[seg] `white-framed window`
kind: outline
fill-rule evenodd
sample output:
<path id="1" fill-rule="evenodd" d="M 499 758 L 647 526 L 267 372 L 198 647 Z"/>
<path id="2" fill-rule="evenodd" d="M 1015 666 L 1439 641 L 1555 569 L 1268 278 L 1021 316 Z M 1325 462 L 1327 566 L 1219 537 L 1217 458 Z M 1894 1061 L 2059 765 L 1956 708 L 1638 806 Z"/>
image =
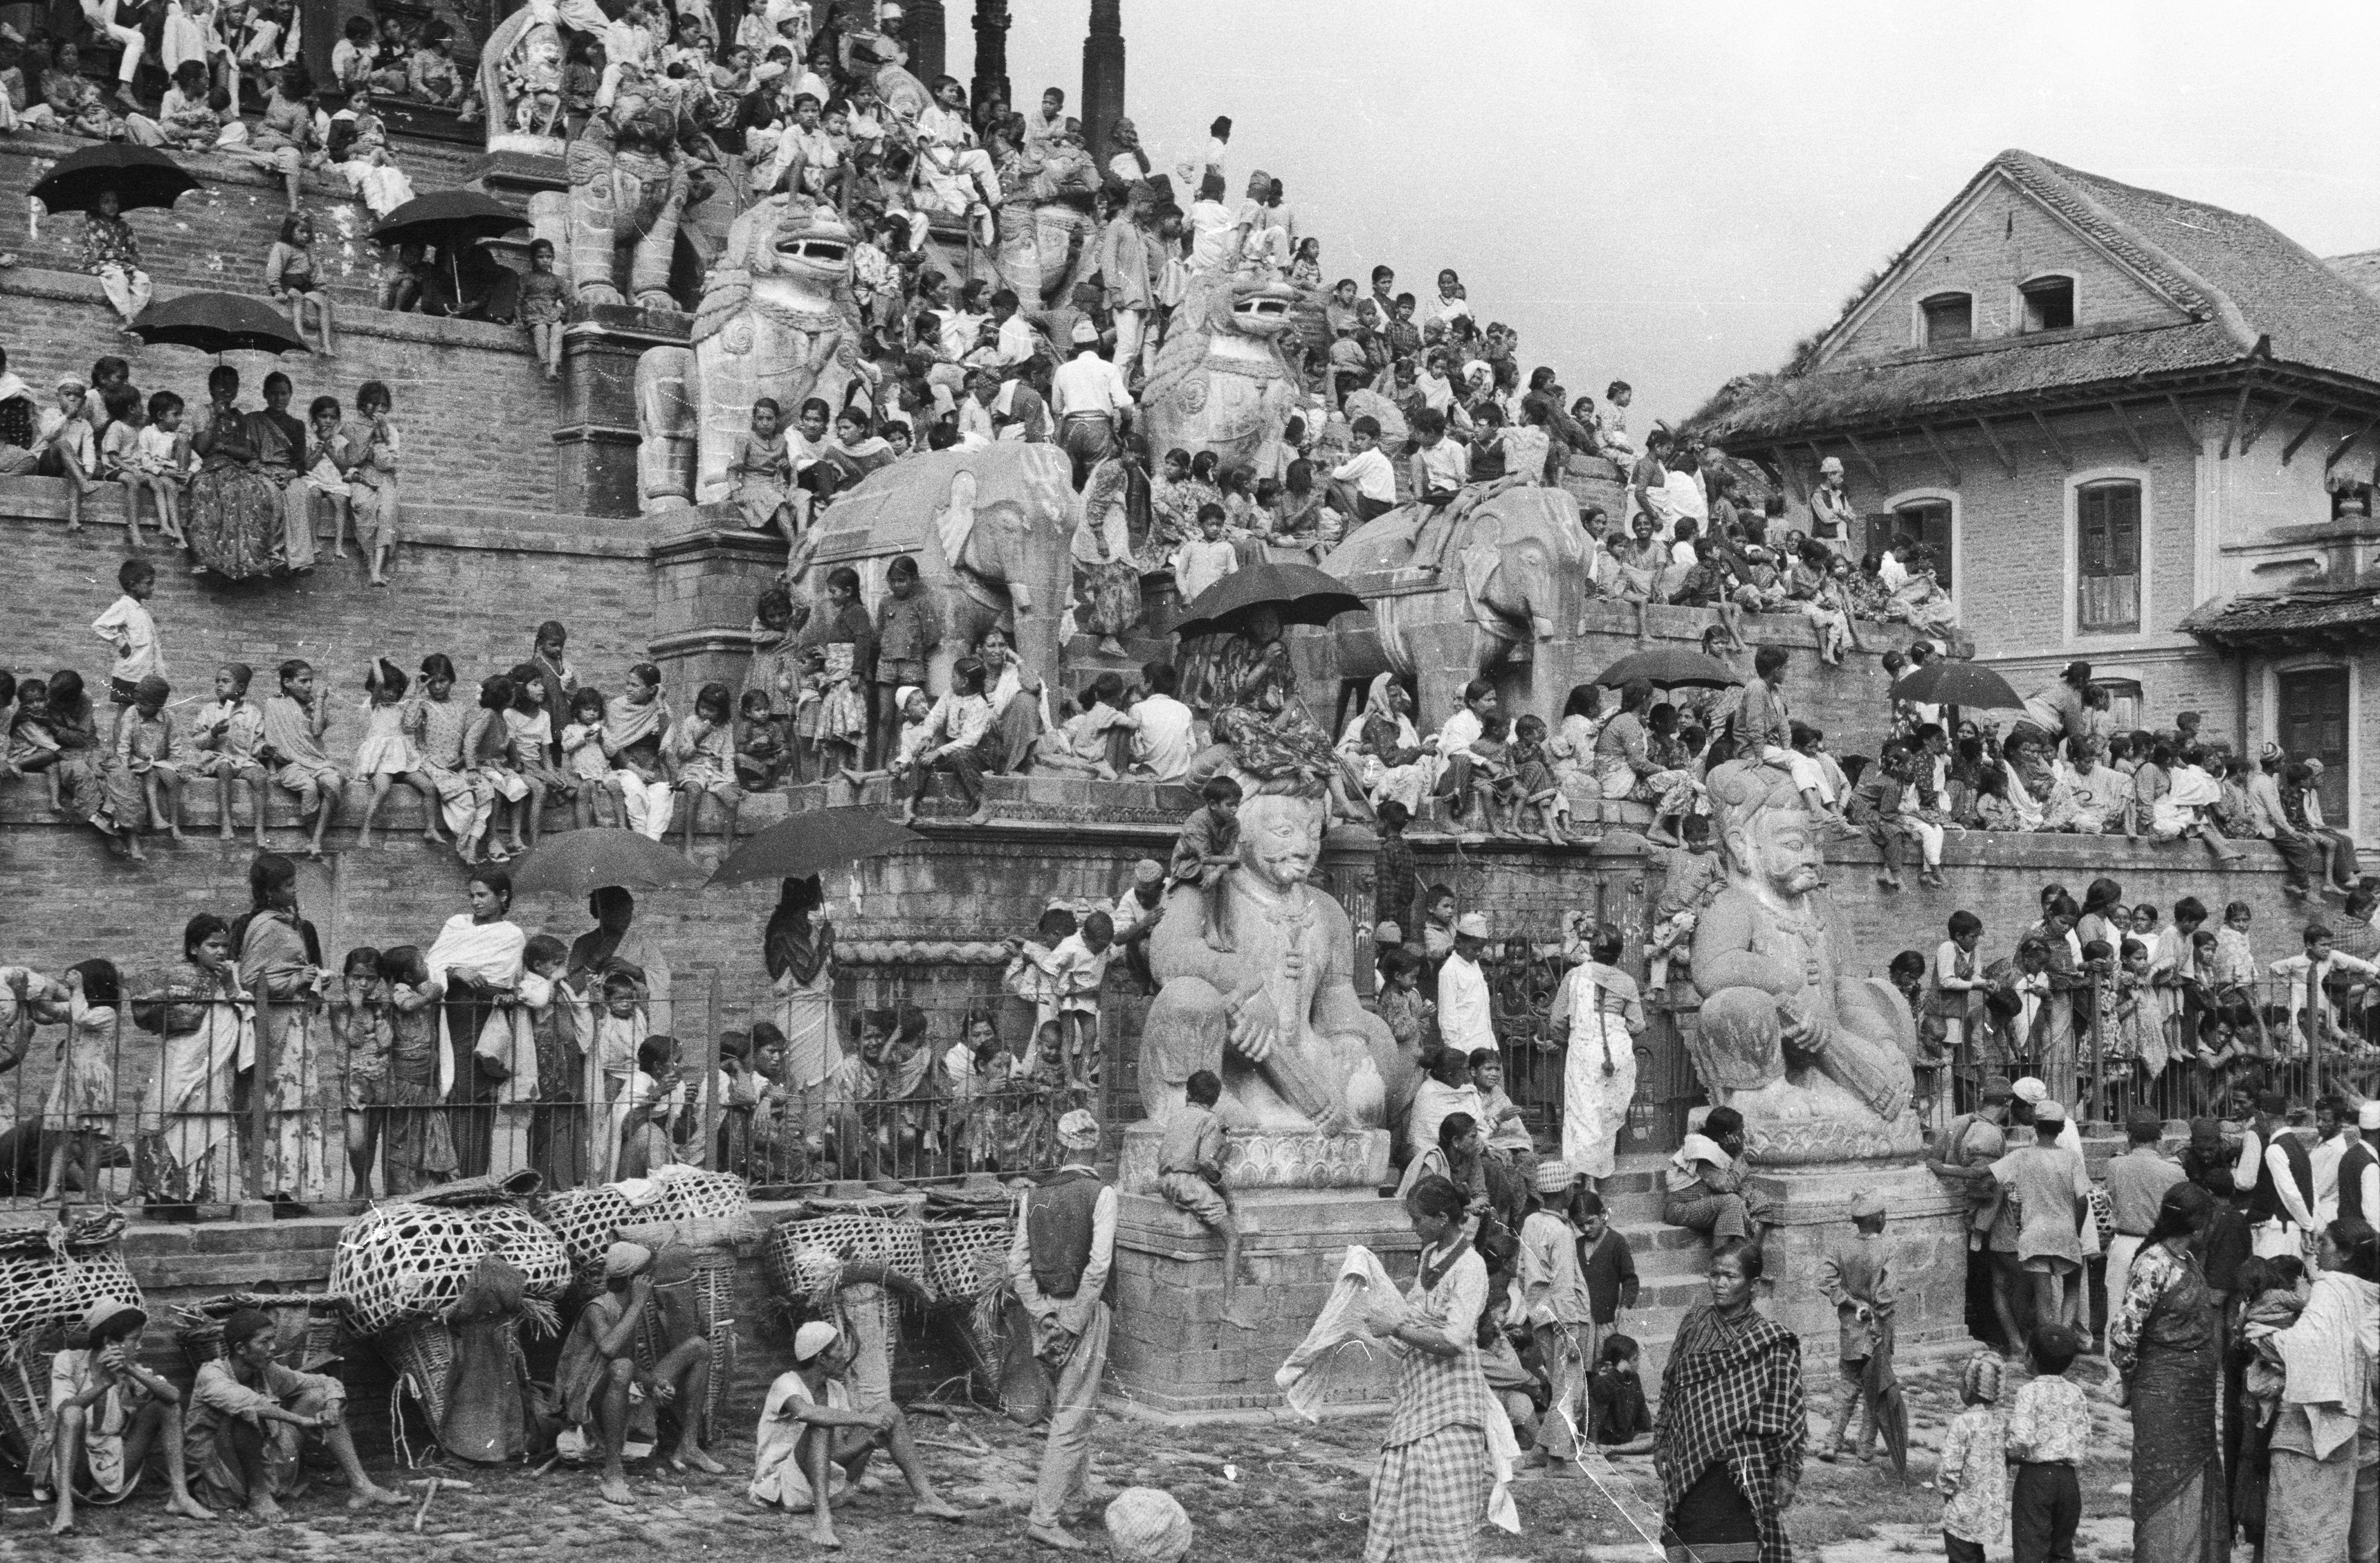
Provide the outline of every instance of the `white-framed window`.
<path id="1" fill-rule="evenodd" d="M 1972 294 L 1964 291 L 1946 291 L 1920 298 L 1917 307 L 1917 345 L 1924 346 L 1948 345 L 1969 341 L 1973 337 L 1973 303 Z"/>
<path id="2" fill-rule="evenodd" d="M 2051 273 L 2030 279 L 2018 285 L 2021 328 L 2026 333 L 2072 329 L 2078 321 L 2076 279 L 2068 273 Z"/>

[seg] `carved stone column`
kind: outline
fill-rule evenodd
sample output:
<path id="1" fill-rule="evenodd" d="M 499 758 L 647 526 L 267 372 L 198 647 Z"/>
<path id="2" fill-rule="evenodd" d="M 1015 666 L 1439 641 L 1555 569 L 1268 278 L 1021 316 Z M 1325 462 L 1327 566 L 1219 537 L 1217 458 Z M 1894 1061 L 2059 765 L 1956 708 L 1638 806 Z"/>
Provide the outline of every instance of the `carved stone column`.
<path id="1" fill-rule="evenodd" d="M 1108 137 L 1115 122 L 1125 115 L 1125 43 L 1121 29 L 1121 0 L 1091 0 L 1089 29 L 1085 41 L 1080 112 L 1087 143 L 1103 163 L 1109 154 Z"/>
<path id="2" fill-rule="evenodd" d="M 1014 105 L 1005 51 L 1006 36 L 1012 21 L 1007 0 L 977 0 L 973 25 L 977 41 L 975 73 L 970 88 L 970 103 L 980 104 L 990 95 L 997 95 L 1002 102 Z"/>
<path id="3" fill-rule="evenodd" d="M 910 70 L 927 83 L 946 72 L 947 45 L 944 0 L 911 0 L 905 14 L 905 41 L 910 57 Z"/>

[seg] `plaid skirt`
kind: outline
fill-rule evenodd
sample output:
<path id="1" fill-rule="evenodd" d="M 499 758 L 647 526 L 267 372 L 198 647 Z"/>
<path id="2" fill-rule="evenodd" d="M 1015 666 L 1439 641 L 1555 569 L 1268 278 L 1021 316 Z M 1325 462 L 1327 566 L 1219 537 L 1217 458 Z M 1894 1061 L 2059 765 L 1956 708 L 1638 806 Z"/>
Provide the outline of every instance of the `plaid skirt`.
<path id="1" fill-rule="evenodd" d="M 1385 1448 L 1372 1483 L 1368 1530 L 1363 1563 L 1472 1563 L 1477 1557 L 1475 1540 L 1493 1486 L 1486 1434 L 1477 1426 L 1450 1424 L 1408 1444 Z"/>

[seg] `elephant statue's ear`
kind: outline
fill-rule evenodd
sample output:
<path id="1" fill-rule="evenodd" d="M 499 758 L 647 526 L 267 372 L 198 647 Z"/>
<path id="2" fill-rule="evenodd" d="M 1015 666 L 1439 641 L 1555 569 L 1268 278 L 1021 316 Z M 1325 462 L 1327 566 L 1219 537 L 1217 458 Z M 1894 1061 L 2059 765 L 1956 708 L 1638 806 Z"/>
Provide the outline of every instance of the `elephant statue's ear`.
<path id="1" fill-rule="evenodd" d="M 953 478 L 946 503 L 934 516 L 935 530 L 946 564 L 956 568 L 975 526 L 978 484 L 978 475 L 971 469 L 962 468 Z"/>

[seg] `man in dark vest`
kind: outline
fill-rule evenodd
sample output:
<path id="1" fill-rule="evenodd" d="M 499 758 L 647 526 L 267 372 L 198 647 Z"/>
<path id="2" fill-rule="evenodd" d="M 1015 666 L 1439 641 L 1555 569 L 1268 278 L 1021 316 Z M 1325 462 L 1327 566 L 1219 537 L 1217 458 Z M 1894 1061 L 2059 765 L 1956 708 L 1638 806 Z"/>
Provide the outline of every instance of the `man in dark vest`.
<path id="1" fill-rule="evenodd" d="M 2235 1170 L 2235 1185 L 2252 1188 L 2247 1214 L 2256 1257 L 2303 1256 L 2305 1238 L 2314 1223 L 2313 1206 L 2313 1179 L 2309 1151 L 2301 1136 L 2288 1130 L 2283 1119 L 2288 1104 L 2285 1093 L 2271 1090 L 2257 1097 L 2257 1113 L 2243 1137 L 2240 1159 Z"/>
<path id="2" fill-rule="evenodd" d="M 2006 1148 L 2003 1131 L 2009 1118 L 2013 1087 L 2005 1076 L 1994 1074 L 1980 1083 L 1974 1111 L 1956 1115 L 1935 1139 L 1926 1164 L 1945 1183 L 1966 1197 L 1971 1209 L 1964 1315 L 1967 1328 L 1976 1339 L 1992 1340 L 2009 1327 L 1998 1318 L 1988 1255 L 1983 1249 L 1998 1192 L 1989 1169 Z"/>
<path id="3" fill-rule="evenodd" d="M 1008 1256 L 1008 1273 L 1031 1329 L 1031 1354 L 1045 1380 L 1055 1377 L 1049 1393 L 1050 1426 L 1026 1533 L 1030 1540 L 1059 1550 L 1078 1551 L 1087 1545 L 1062 1524 L 1064 1509 L 1086 1499 L 1089 1444 L 1097 1395 L 1106 1362 L 1111 1315 L 1102 1298 L 1111 1268 L 1118 1199 L 1091 1164 L 1100 1140 L 1099 1124 L 1089 1112 L 1077 1108 L 1061 1118 L 1056 1135 L 1067 1162 L 1025 1194 Z"/>
<path id="4" fill-rule="evenodd" d="M 2350 1142 L 2339 1164 L 2337 1217 L 2341 1219 L 2357 1219 L 2372 1225 L 2380 1215 L 2380 1151 L 2375 1151 L 2374 1141 L 2380 1139 L 2380 1098 L 2362 1103 L 2354 1122 L 2346 1127 L 2343 1136 Z"/>

